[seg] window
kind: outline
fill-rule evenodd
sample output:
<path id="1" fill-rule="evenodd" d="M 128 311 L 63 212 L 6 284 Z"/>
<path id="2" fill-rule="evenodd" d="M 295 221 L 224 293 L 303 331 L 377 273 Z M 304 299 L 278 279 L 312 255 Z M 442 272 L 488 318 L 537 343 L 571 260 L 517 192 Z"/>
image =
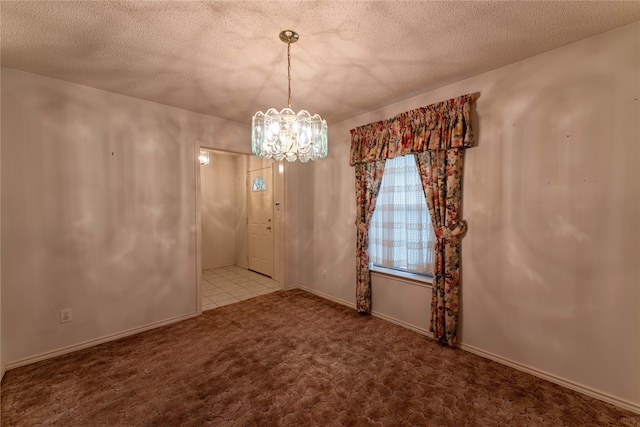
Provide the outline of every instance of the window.
<path id="1" fill-rule="evenodd" d="M 372 265 L 416 274 L 431 275 L 433 271 L 435 242 L 435 234 L 431 223 L 419 173 L 413 155 L 409 155 L 386 160 L 383 178 L 369 229 L 369 250 L 370 260 Z"/>
<path id="2" fill-rule="evenodd" d="M 252 184 L 252 191 L 266 191 L 267 189 L 266 184 L 263 178 L 262 177 L 258 177 L 256 178 L 255 178 Z"/>

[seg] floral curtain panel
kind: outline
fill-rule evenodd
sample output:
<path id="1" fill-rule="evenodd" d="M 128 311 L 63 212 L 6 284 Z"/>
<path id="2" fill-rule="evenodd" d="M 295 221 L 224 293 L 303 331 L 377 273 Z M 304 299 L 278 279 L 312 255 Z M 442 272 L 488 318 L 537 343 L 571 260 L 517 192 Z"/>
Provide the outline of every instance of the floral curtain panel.
<path id="1" fill-rule="evenodd" d="M 422 179 L 423 188 L 437 237 L 430 329 L 438 341 L 451 345 L 455 343 L 457 326 L 460 252 L 460 235 L 466 231 L 466 222 L 459 218 L 462 189 L 462 170 L 464 149 L 473 146 L 473 138 L 470 116 L 475 96 L 469 94 L 403 113 L 393 118 L 365 125 L 351 130 L 350 164 L 356 168 L 357 246 L 357 304 L 359 313 L 369 313 L 371 309 L 371 296 L 367 231 L 384 170 L 384 161 L 389 158 L 411 154 L 415 155 Z M 373 168 L 376 172 L 366 172 L 369 164 L 376 164 Z"/>
<path id="2" fill-rule="evenodd" d="M 415 155 L 422 182 L 427 204 L 436 235 L 434 279 L 432 286 L 432 295 L 430 329 L 436 339 L 451 346 L 455 345 L 458 314 L 460 256 L 460 236 L 466 231 L 467 225 L 465 220 L 460 219 L 460 209 L 462 194 L 463 149 L 457 148 L 448 150 L 426 151 Z"/>
<path id="3" fill-rule="evenodd" d="M 356 242 L 357 258 L 357 262 L 356 271 L 357 275 L 356 292 L 356 304 L 358 313 L 370 313 L 371 309 L 371 289 L 369 265 L 368 240 L 368 228 L 375 208 L 377 196 L 381 186 L 385 165 L 385 160 L 357 164 L 355 168 L 356 180 L 356 188 L 357 210 L 356 216 L 357 238 Z"/>

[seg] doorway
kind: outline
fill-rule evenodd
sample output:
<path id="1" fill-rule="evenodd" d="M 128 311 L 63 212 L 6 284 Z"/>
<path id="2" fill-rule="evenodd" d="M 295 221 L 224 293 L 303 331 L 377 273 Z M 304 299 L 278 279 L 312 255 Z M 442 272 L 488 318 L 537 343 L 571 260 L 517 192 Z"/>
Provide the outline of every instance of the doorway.
<path id="1" fill-rule="evenodd" d="M 268 261 L 268 251 L 262 250 L 256 258 L 262 260 L 262 266 L 256 267 L 252 262 L 252 270 L 261 272 L 264 282 L 260 284 L 276 289 L 283 289 L 284 257 L 284 229 L 279 210 L 284 204 L 284 166 L 273 161 L 244 154 L 213 149 L 209 144 L 196 140 L 194 144 L 195 153 L 196 209 L 196 271 L 197 277 L 196 292 L 197 296 L 196 311 L 201 314 L 204 303 L 213 302 L 202 292 L 213 291 L 212 283 L 208 281 L 213 279 L 212 269 L 224 269 L 231 270 L 221 274 L 222 270 L 217 270 L 218 276 L 222 276 L 232 273 L 240 275 L 245 272 L 248 279 L 256 281 L 258 273 L 249 270 L 249 207 L 248 203 L 250 191 L 249 182 L 250 172 L 262 171 L 261 177 L 266 187 L 271 189 L 271 196 L 263 199 L 261 207 L 258 212 L 263 218 L 255 223 L 262 223 L 263 232 L 270 232 L 270 243 L 262 243 L 263 247 L 271 247 L 271 262 Z M 233 193 L 232 202 L 229 194 L 223 197 L 212 194 L 206 189 L 207 183 L 203 183 L 203 179 L 212 180 L 219 190 Z M 198 159 L 201 148 L 210 152 L 210 164 L 201 166 Z M 226 211 L 227 222 L 231 216 L 234 223 L 220 228 L 224 222 L 218 218 L 211 220 L 211 214 L 216 215 Z M 216 174 L 233 168 L 232 179 L 221 177 Z M 230 161 L 234 164 L 232 168 L 222 166 L 217 163 Z M 219 256 L 210 257 L 212 253 L 220 255 L 222 250 L 226 251 L 224 260 Z M 254 286 L 253 293 L 264 290 L 254 284 L 246 284 Z M 203 246 L 206 253 L 206 267 L 203 261 Z M 211 230 L 211 224 L 218 226 L 217 230 Z M 205 248 L 218 248 L 217 253 Z M 213 203 L 205 197 L 216 198 Z M 234 208 L 229 207 L 230 202 Z M 247 298 L 237 297 L 241 300 Z"/>

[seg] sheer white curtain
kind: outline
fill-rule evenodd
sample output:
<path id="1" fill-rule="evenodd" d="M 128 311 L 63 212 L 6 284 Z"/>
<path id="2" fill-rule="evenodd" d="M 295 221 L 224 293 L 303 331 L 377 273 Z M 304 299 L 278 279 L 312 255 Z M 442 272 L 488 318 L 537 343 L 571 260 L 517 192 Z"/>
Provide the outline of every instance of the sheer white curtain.
<path id="1" fill-rule="evenodd" d="M 386 160 L 382 183 L 369 229 L 369 250 L 371 263 L 379 266 L 423 274 L 432 273 L 435 256 L 434 252 L 436 239 L 426 203 L 421 181 L 413 154 Z"/>

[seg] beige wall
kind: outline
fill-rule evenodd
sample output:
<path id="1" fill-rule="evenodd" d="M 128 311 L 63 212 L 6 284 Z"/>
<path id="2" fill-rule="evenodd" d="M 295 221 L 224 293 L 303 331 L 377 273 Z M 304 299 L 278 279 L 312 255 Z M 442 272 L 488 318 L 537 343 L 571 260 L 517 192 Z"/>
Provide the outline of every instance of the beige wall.
<path id="1" fill-rule="evenodd" d="M 210 154 L 210 164 L 200 166 L 201 180 L 202 259 L 202 269 L 208 269 L 235 264 L 236 254 L 236 227 L 238 206 L 243 204 L 243 199 L 237 196 L 234 186 L 236 175 L 236 156 L 221 153 L 207 150 Z"/>
<path id="2" fill-rule="evenodd" d="M 466 151 L 463 209 L 470 228 L 462 244 L 462 292 L 459 340 L 466 348 L 520 367 L 636 410 L 640 410 L 640 208 L 640 108 L 640 22 L 415 97 L 330 126 L 330 158 L 310 165 L 295 165 L 287 169 L 287 194 L 290 213 L 296 217 L 289 225 L 287 272 L 301 286 L 353 305 L 355 290 L 355 231 L 354 170 L 348 165 L 349 129 L 465 93 L 480 93 L 473 116 L 477 146 Z M 373 310 L 377 314 L 422 331 L 428 329 L 430 290 L 394 280 L 373 278 Z M 329 279 L 321 278 L 325 268 Z"/>
<path id="3" fill-rule="evenodd" d="M 237 200 L 242 202 L 236 203 L 236 213 L 234 226 L 236 231 L 235 234 L 235 264 L 240 267 L 248 269 L 247 245 L 247 174 L 248 166 L 250 157 L 245 155 L 235 157 L 235 174 L 234 187 Z"/>
<path id="4" fill-rule="evenodd" d="M 196 313 L 195 139 L 210 141 L 218 149 L 240 152 L 249 151 L 250 130 L 248 126 L 11 69 L 2 69 L 2 156 L 1 160 L 2 232 L 2 358 L 7 365 L 25 362 L 46 354 Z M 64 308 L 73 309 L 73 322 L 59 324 L 59 311 Z"/>

